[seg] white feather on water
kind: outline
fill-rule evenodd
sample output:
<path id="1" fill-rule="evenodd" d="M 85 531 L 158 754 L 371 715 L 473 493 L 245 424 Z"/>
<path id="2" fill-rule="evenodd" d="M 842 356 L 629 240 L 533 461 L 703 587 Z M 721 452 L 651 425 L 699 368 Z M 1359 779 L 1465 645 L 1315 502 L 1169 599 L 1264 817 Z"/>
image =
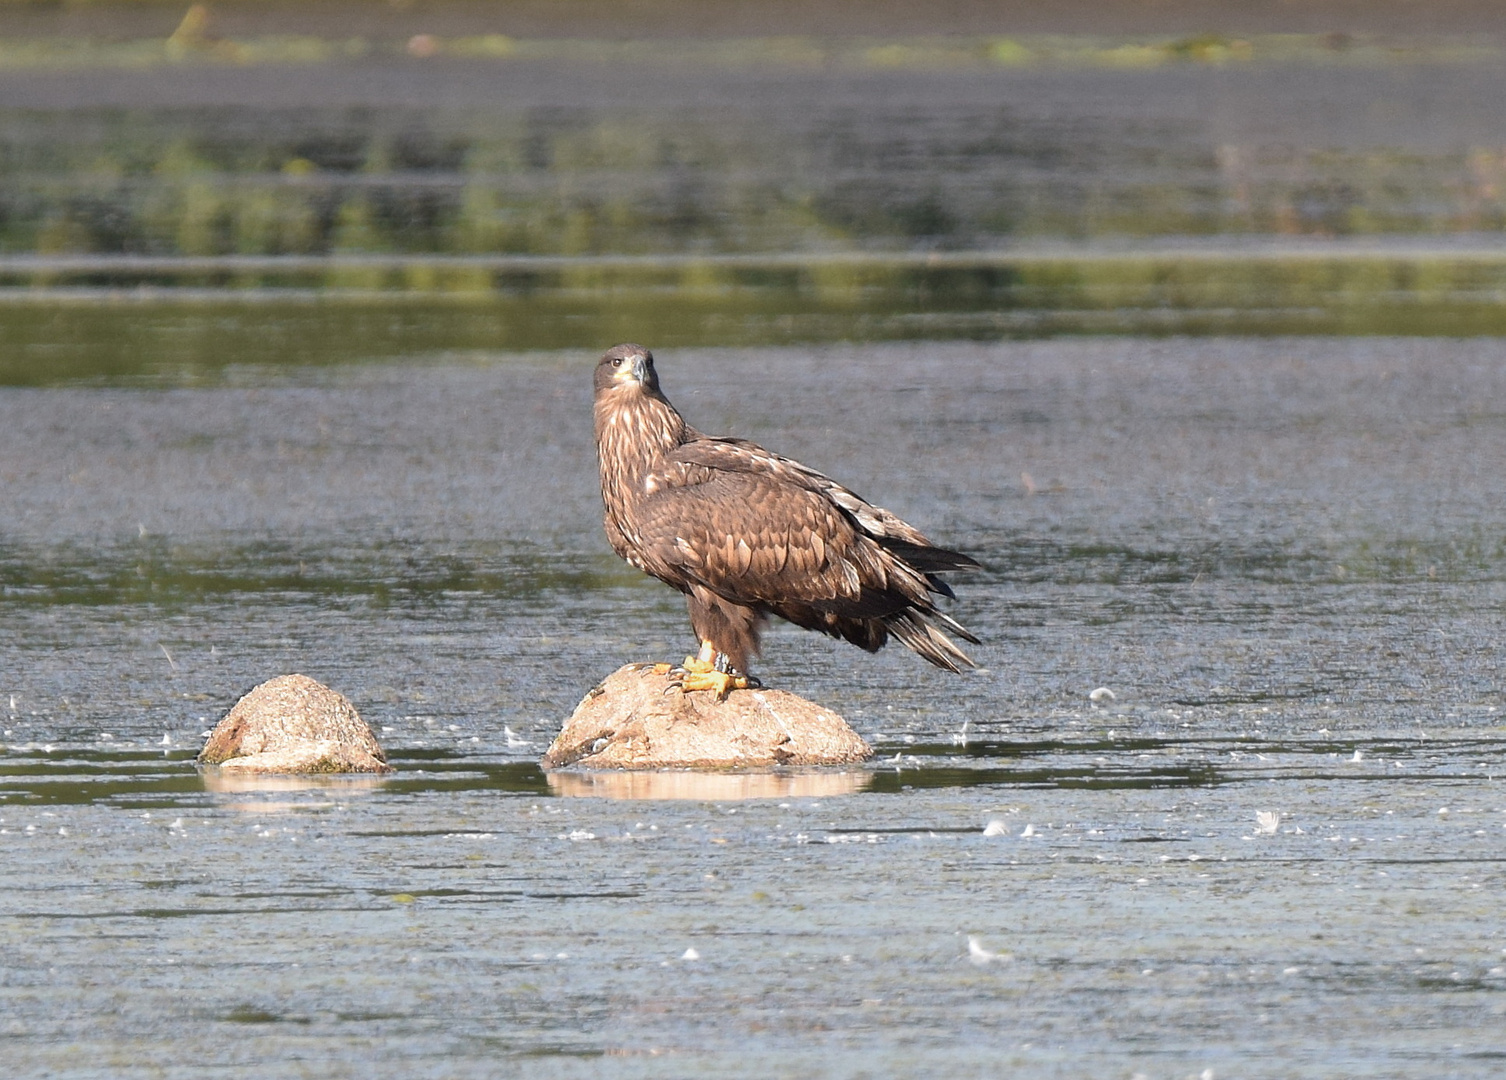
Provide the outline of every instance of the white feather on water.
<path id="1" fill-rule="evenodd" d="M 994 952 L 984 948 L 978 935 L 968 935 L 968 953 L 969 959 L 975 966 L 985 966 L 994 962 L 1005 962 L 1012 958 L 1008 954 Z"/>

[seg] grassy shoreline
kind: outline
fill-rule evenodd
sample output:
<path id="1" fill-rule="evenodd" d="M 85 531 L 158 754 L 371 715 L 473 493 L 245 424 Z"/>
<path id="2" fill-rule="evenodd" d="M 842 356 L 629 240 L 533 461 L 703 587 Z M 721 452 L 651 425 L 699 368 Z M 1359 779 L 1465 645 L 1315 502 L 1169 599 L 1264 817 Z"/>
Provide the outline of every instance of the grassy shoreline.
<path id="1" fill-rule="evenodd" d="M 826 3 L 777 32 L 734 5 L 708 4 L 706 20 L 671 28 L 672 0 L 635 6 L 633 20 L 599 4 L 305 3 L 68 5 L 26 10 L 0 2 L 0 327 L 7 342 L 0 383 L 213 376 L 239 364 L 355 362 L 388 356 L 594 347 L 632 337 L 669 345 L 1021 337 L 1057 334 L 1506 334 L 1506 125 L 1492 104 L 1506 89 L 1506 38 L 1469 19 L 1441 20 L 1427 31 L 1318 4 L 1284 27 L 1198 17 L 1241 5 L 1130 4 L 1142 23 L 1113 22 L 1124 9 L 1082 3 L 1071 18 L 1042 15 L 1048 5 L 964 6 L 923 27 L 908 8 Z"/>
<path id="2" fill-rule="evenodd" d="M 1276 33 L 1243 36 L 1218 33 L 1105 35 L 1051 34 L 932 35 L 894 38 L 863 35 L 828 37 L 789 35 L 679 41 L 670 49 L 658 38 L 619 40 L 592 37 L 530 38 L 498 33 L 396 36 L 360 33 L 331 36 L 289 33 L 266 33 L 237 37 L 221 36 L 188 18 L 168 35 L 118 39 L 91 35 L 0 36 L 0 73 L 94 70 L 113 68 L 139 71 L 188 65 L 229 67 L 461 61 L 491 63 L 587 63 L 634 67 L 823 70 L 1005 70 L 1040 67 L 1151 70 L 1169 66 L 1292 65 L 1344 68 L 1492 64 L 1506 59 L 1506 41 L 1485 33 L 1418 36 Z"/>
<path id="3" fill-rule="evenodd" d="M 1345 256 L 1306 252 L 1290 258 L 1138 253 L 1021 257 L 966 255 L 928 265 L 918 258 L 798 261 L 539 260 L 540 265 L 492 260 L 307 260 L 282 274 L 266 259 L 253 270 L 199 267 L 175 276 L 153 266 L 136 275 L 103 273 L 99 262 L 24 285 L 13 260 L 0 264 L 0 314 L 9 347 L 0 359 L 0 385 L 215 380 L 236 367 L 296 367 L 379 361 L 389 357 L 493 355 L 499 352 L 597 348 L 607 340 L 647 340 L 663 347 L 805 344 L 852 341 L 1030 338 L 1072 334 L 1190 335 L 1367 335 L 1446 336 L 1506 335 L 1506 252 L 1473 251 L 1456 258 L 1434 251 L 1415 257 L 1352 251 Z"/>

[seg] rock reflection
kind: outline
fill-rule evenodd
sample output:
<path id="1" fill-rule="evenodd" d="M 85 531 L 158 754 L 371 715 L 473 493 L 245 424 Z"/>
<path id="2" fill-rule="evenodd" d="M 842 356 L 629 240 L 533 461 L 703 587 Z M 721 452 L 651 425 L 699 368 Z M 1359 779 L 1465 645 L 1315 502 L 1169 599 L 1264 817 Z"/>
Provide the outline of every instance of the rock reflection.
<path id="1" fill-rule="evenodd" d="M 858 793 L 866 789 L 871 776 L 866 772 L 740 773 L 713 773 L 681 771 L 582 772 L 554 772 L 546 775 L 551 793 L 563 797 L 592 797 L 622 800 L 682 800 L 727 801 L 780 798 L 824 798 Z"/>
<path id="2" fill-rule="evenodd" d="M 217 794 L 262 794 L 319 791 L 334 794 L 352 794 L 374 792 L 384 785 L 386 777 L 369 774 L 332 776 L 262 775 L 222 770 L 216 766 L 201 768 L 200 773 L 206 791 Z M 302 803 L 296 804 L 248 803 L 244 804 L 227 804 L 229 808 L 267 812 L 272 809 L 305 808 L 310 804 Z"/>

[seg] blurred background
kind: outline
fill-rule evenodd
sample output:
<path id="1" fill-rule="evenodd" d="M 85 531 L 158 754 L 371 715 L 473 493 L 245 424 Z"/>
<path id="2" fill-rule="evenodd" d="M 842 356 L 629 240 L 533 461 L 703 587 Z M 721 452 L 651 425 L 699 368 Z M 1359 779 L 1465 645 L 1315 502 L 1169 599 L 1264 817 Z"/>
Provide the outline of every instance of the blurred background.
<path id="1" fill-rule="evenodd" d="M 1502 330 L 1506 196 L 1506 38 L 1487 0 L 1342 2 L 1093 0 L 936 3 L 539 0 L 499 3 L 410 0 L 229 0 L 213 3 L 0 2 L 0 279 L 5 335 L 0 381 L 17 383 L 251 362 L 328 362 L 435 349 L 592 347 L 628 337 L 669 345 L 1008 337 L 1066 332 L 1495 333 Z"/>

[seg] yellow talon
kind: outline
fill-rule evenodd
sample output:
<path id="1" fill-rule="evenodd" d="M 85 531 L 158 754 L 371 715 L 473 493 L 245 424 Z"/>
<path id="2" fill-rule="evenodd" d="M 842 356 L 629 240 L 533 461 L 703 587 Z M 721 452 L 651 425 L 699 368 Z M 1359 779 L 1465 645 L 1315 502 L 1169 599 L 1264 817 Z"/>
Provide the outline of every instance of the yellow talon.
<path id="1" fill-rule="evenodd" d="M 701 690 L 714 691 L 717 701 L 723 701 L 733 689 L 747 689 L 761 685 L 757 680 L 740 673 L 731 673 L 721 670 L 717 665 L 718 654 L 713 643 L 709 641 L 703 641 L 700 653 L 694 656 L 687 656 L 679 667 L 667 671 L 675 677 L 671 685 L 684 693 Z M 655 671 L 662 674 L 661 668 L 667 669 L 668 665 L 655 665 Z"/>
<path id="2" fill-rule="evenodd" d="M 700 690 L 709 690 L 714 692 L 717 701 L 724 701 L 733 689 L 748 689 L 751 685 L 749 679 L 741 674 L 735 675 L 718 671 L 714 670 L 703 672 L 689 670 L 679 682 L 680 690 L 685 693 Z"/>

